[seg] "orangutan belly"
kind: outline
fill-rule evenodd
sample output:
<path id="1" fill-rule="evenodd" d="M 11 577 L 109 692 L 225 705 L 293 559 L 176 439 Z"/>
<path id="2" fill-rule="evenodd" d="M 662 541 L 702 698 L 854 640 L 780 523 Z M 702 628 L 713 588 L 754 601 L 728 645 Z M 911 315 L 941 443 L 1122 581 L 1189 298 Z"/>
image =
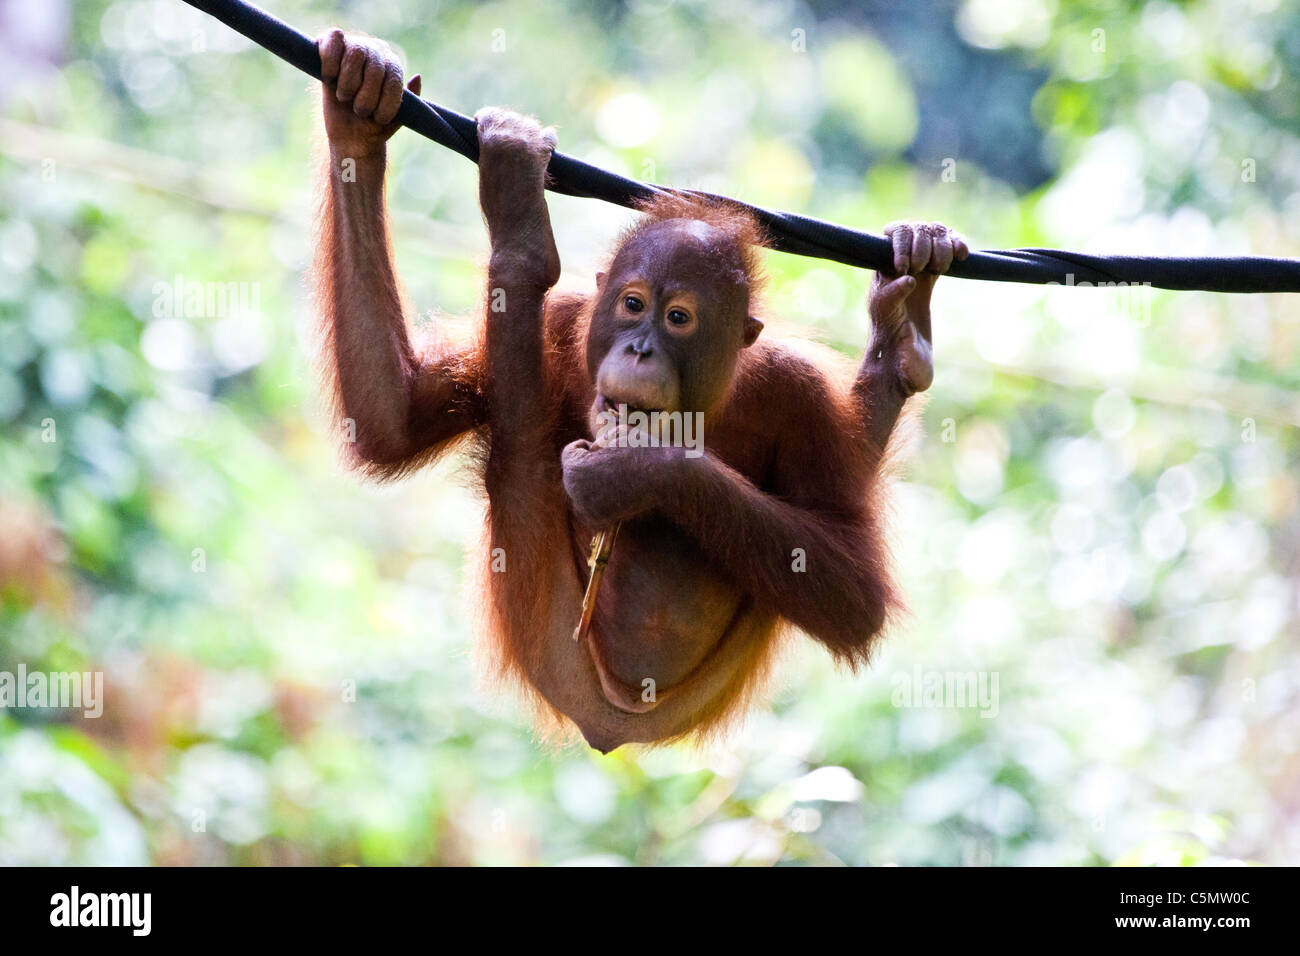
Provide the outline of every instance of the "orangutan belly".
<path id="1" fill-rule="evenodd" d="M 623 522 L 600 588 L 592 631 L 593 653 L 599 656 L 598 666 L 642 700 L 673 687 L 685 680 L 724 638 L 746 601 L 744 595 L 709 566 L 697 545 L 669 522 L 653 515 Z"/>

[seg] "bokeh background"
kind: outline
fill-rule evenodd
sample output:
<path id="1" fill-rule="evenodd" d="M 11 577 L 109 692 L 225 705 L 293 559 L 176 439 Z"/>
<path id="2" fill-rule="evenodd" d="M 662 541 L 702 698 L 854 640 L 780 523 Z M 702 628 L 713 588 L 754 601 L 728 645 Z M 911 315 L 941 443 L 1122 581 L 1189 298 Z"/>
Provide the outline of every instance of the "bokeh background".
<path id="1" fill-rule="evenodd" d="M 312 215 L 316 92 L 300 74 L 175 0 L 0 2 L 0 670 L 103 671 L 104 716 L 35 708 L 0 710 L 0 863 L 648 863 L 1051 864 L 1300 863 L 1300 401 L 1300 298 L 1033 287 L 944 279 L 936 292 L 937 381 L 896 500 L 897 551 L 913 611 L 866 673 L 839 673 L 810 641 L 792 650 L 773 700 L 725 747 L 611 754 L 541 748 L 511 705 L 476 689 L 463 589 L 482 509 L 453 461 L 392 487 L 365 486 L 340 469 L 315 397 L 304 281 Z M 1300 255 L 1300 7 L 1275 0 L 993 0 L 876 2 L 270 2 L 273 12 L 312 34 L 334 23 L 390 39 L 434 100 L 468 113 L 495 102 L 557 124 L 562 150 L 640 178 L 712 190 L 877 231 L 893 218 L 943 219 L 986 248 L 1043 245 L 1102 252 Z M 402 132 L 392 143 L 390 189 L 401 273 L 419 312 L 472 313 L 486 247 L 471 163 Z M 853 356 L 864 346 L 866 272 L 771 253 L 771 312 Z M 551 199 L 568 284 L 583 285 L 627 212 L 591 201 Z M 901 706 L 917 675 L 997 675 L 997 707 Z M 165 290 L 179 282 L 237 291 L 224 306 L 170 309 Z"/>

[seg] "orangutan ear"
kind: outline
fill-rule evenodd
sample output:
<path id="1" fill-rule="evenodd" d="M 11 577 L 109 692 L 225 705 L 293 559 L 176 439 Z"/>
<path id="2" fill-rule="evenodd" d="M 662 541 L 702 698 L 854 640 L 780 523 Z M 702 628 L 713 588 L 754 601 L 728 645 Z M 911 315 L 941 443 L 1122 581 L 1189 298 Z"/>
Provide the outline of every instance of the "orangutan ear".
<path id="1" fill-rule="evenodd" d="M 743 347 L 749 347 L 757 340 L 764 326 L 763 322 L 752 316 L 747 316 L 745 320 L 743 335 Z"/>
<path id="2" fill-rule="evenodd" d="M 606 273 L 598 271 L 596 274 L 596 287 L 598 294 L 603 292 L 606 280 Z"/>

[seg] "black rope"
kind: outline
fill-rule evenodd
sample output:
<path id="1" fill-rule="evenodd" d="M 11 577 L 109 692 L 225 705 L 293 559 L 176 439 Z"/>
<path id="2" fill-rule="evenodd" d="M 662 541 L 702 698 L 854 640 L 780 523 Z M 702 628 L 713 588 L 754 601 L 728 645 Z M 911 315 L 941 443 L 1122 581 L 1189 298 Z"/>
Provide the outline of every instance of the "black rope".
<path id="1" fill-rule="evenodd" d="M 966 260 L 953 263 L 948 274 L 962 278 L 1041 284 L 1146 284 L 1164 289 L 1224 292 L 1300 292 L 1300 260 L 1268 257 L 1191 257 L 1099 256 L 1049 249 L 1029 248 L 972 252 Z M 767 231 L 772 249 L 873 269 L 891 269 L 893 247 L 888 239 L 808 217 L 750 206 L 731 199 L 693 191 L 682 191 L 736 205 L 751 211 Z M 185 0 L 311 76 L 320 79 L 320 61 L 316 41 L 244 0 Z M 629 208 L 638 200 L 675 189 L 641 183 L 556 152 L 550 159 L 548 189 L 566 195 L 599 199 Z M 475 120 L 427 101 L 406 90 L 396 121 L 475 162 L 479 156 Z"/>

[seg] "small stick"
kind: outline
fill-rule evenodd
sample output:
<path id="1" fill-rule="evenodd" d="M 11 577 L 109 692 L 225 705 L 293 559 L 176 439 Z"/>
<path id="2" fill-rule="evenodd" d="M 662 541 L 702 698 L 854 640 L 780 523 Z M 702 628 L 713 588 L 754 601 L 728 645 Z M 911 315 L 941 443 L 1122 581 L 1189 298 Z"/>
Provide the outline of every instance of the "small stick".
<path id="1" fill-rule="evenodd" d="M 600 530 L 593 539 L 588 564 L 591 571 L 583 599 L 581 619 L 572 636 L 575 641 L 582 641 L 589 631 L 595 608 L 597 595 L 605 568 L 608 563 L 621 522 L 617 522 L 612 527 Z"/>

